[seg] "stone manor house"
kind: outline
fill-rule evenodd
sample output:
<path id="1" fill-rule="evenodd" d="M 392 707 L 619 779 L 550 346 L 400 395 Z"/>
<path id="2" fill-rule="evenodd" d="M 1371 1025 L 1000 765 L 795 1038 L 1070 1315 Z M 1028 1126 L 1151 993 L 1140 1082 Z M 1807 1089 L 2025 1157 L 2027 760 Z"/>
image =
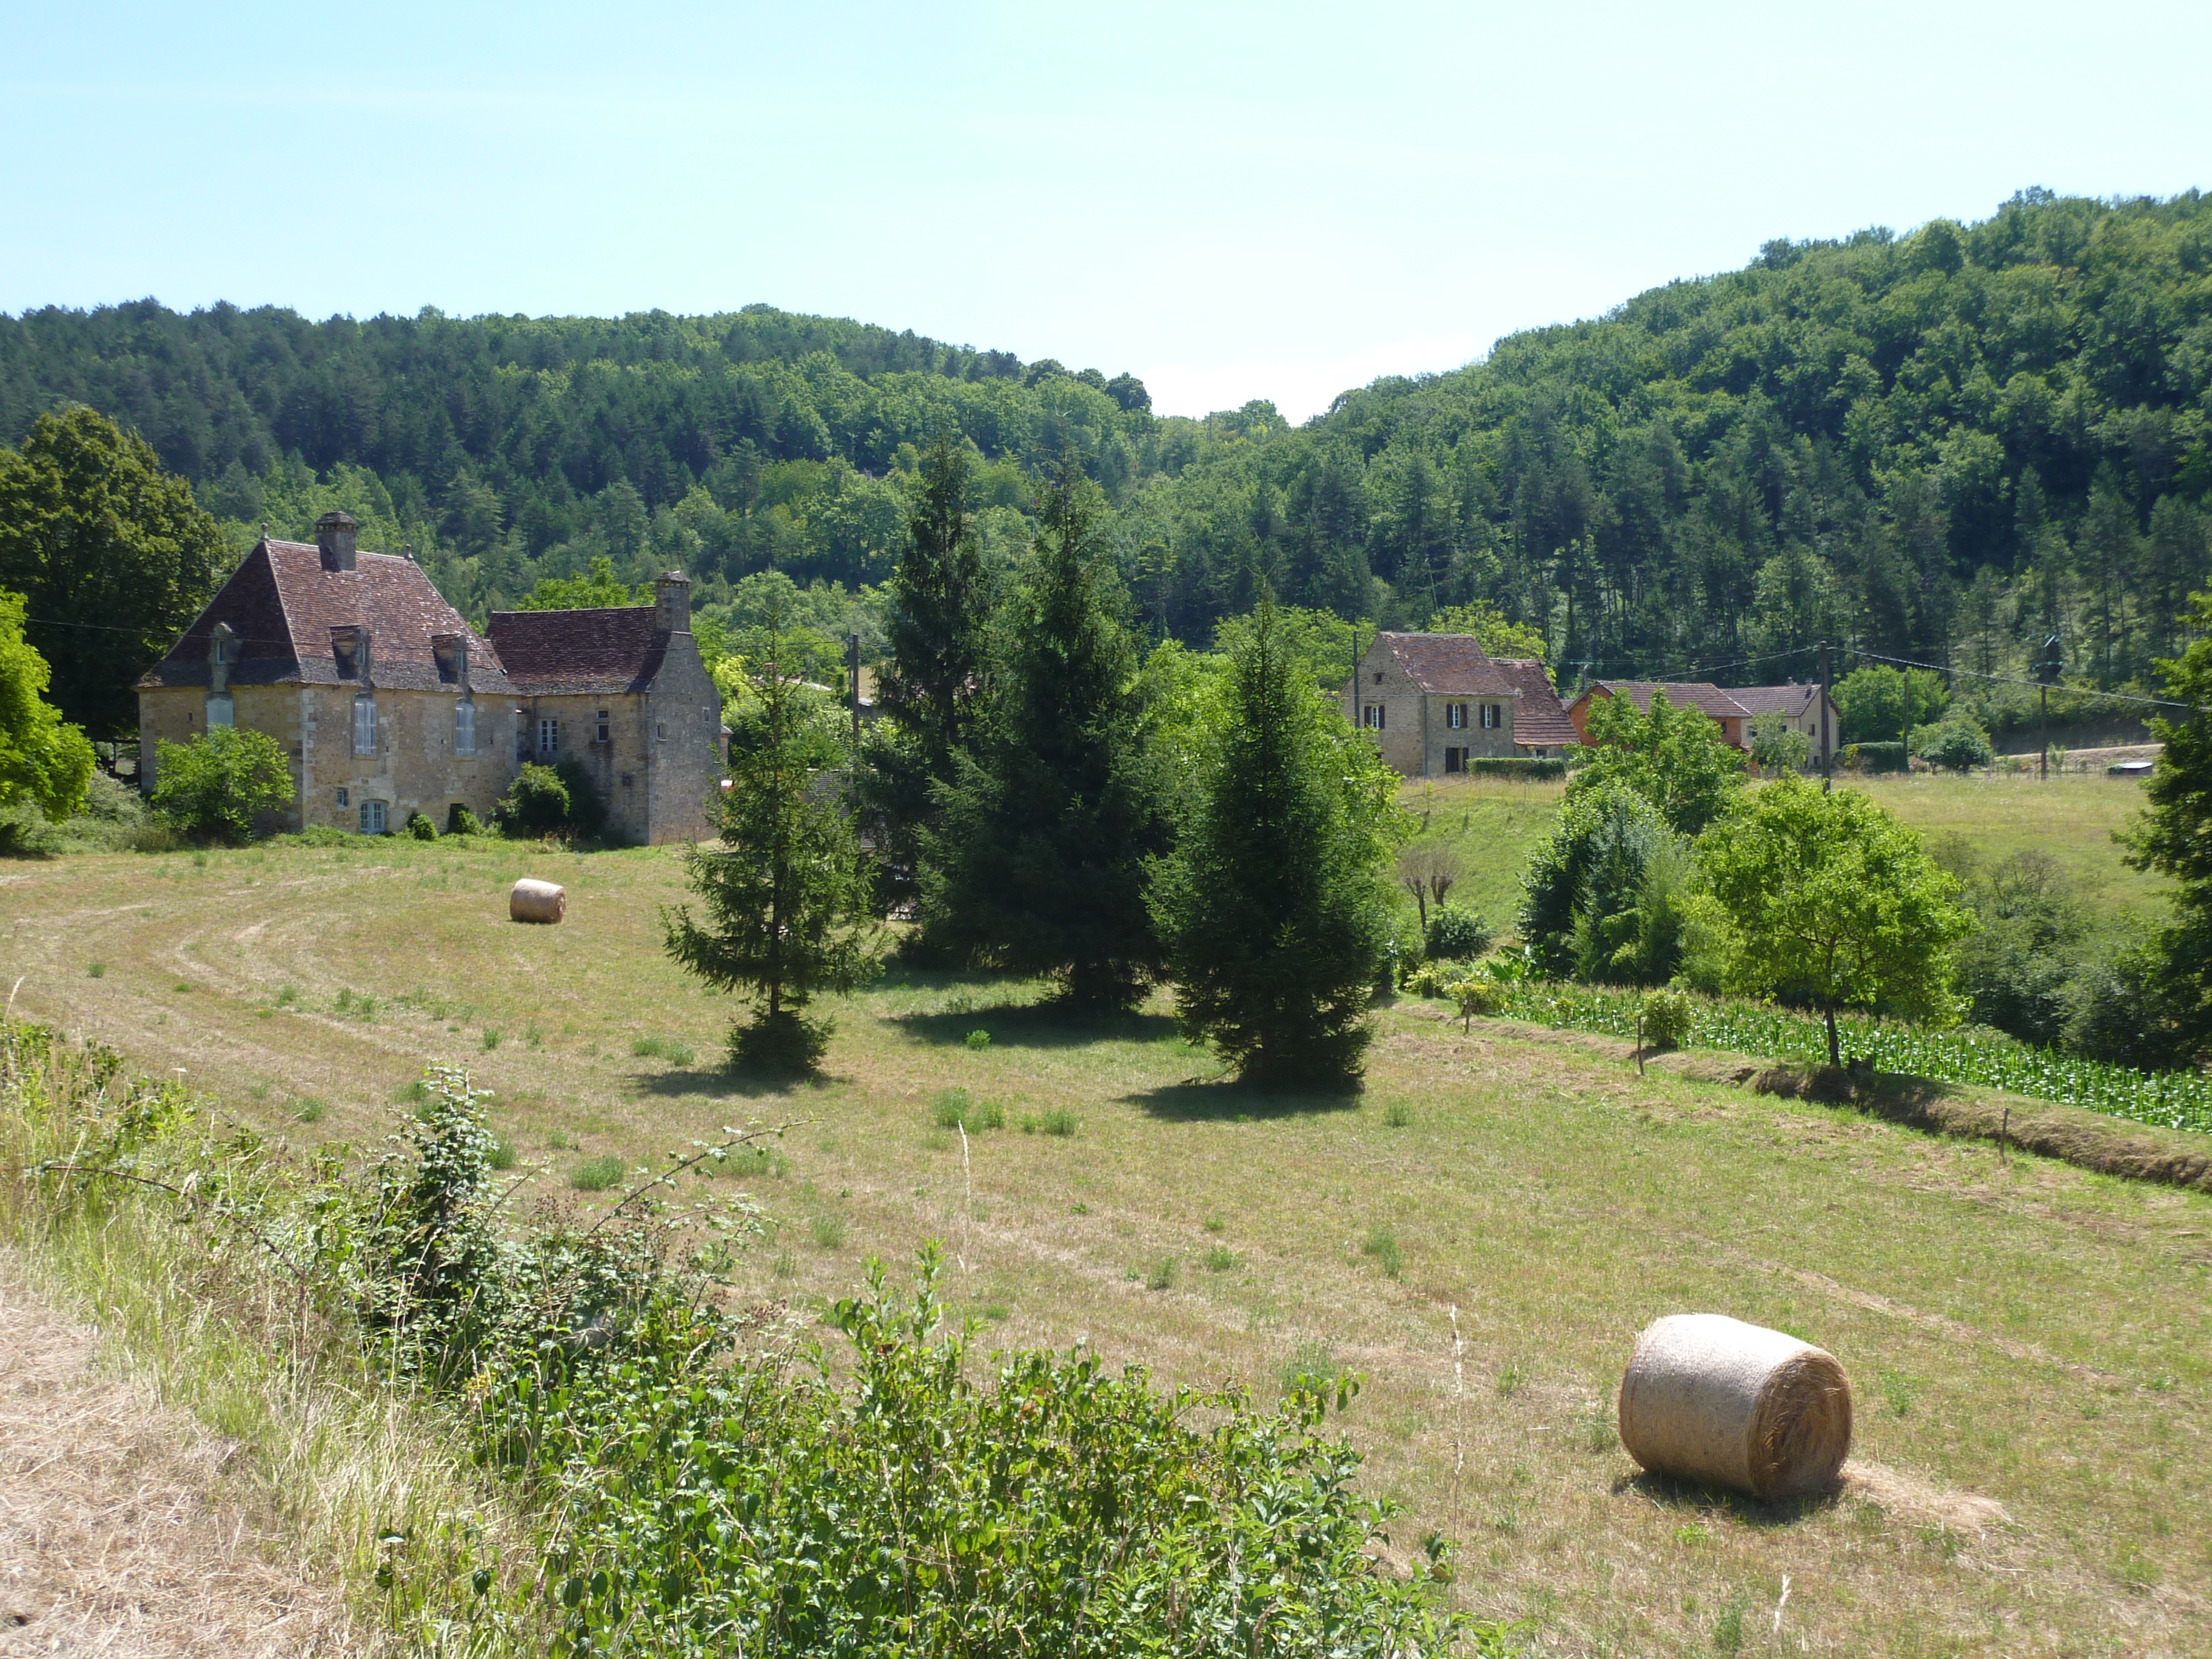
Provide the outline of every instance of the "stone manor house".
<path id="1" fill-rule="evenodd" d="M 370 835 L 395 832 L 418 810 L 443 830 L 457 805 L 485 819 L 525 763 L 581 759 L 607 805 L 610 832 L 629 842 L 659 843 L 704 837 L 723 766 L 719 697 L 690 629 L 690 581 L 679 572 L 658 578 L 652 606 L 492 614 L 488 636 L 472 631 L 410 557 L 356 550 L 355 520 L 333 512 L 319 520 L 314 544 L 275 540 L 264 535 L 165 658 L 139 680 L 142 781 L 154 787 L 157 739 L 184 743 L 214 726 L 241 726 L 272 736 L 291 756 L 296 799 L 267 830 L 326 825 Z"/>
<path id="2" fill-rule="evenodd" d="M 1407 778 L 1458 775 L 1476 757 L 1555 757 L 1579 741 L 1540 662 L 1491 658 L 1472 635 L 1382 632 L 1377 635 L 1339 696 L 1345 716 L 1366 731 L 1391 767 Z"/>

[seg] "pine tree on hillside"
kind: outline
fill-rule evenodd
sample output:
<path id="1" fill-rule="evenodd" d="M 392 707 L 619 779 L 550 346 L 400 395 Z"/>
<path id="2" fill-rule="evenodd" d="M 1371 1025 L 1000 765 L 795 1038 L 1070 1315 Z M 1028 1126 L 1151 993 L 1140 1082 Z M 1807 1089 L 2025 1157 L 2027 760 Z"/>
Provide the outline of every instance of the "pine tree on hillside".
<path id="1" fill-rule="evenodd" d="M 1212 1042 L 1249 1081 L 1324 1085 L 1356 1076 L 1371 1032 L 1365 1016 L 1389 935 L 1389 854 L 1396 840 L 1395 777 L 1330 703 L 1320 699 L 1282 642 L 1272 599 L 1264 595 L 1253 627 L 1237 648 L 1218 702 L 1198 804 L 1171 856 L 1159 866 L 1150 902 L 1176 986 L 1179 1018 L 1188 1036 Z"/>
<path id="2" fill-rule="evenodd" d="M 2164 696 L 2193 707 L 2185 718 L 2155 718 L 2151 728 L 2163 745 L 2148 788 L 2148 809 L 2130 834 L 2130 864 L 2176 879 L 2173 917 L 2159 936 L 2155 954 L 2158 979 L 2142 1018 L 2162 1029 L 2144 1046 L 2162 1048 L 2166 1058 L 2178 1062 L 2212 1057 L 2212 592 L 2191 595 L 2189 618 L 2203 633 L 2177 659 L 2160 662 Z"/>
<path id="3" fill-rule="evenodd" d="M 1036 538 L 1021 583 L 997 621 L 990 688 L 974 755 L 955 754 L 955 781 L 938 793 L 942 821 L 922 835 L 925 927 L 949 946 L 1007 969 L 1058 977 L 1071 1003 L 1094 1007 L 1127 1007 L 1139 997 L 1159 956 L 1144 902 L 1145 860 L 1165 848 L 1165 825 L 1146 775 L 1147 763 L 1133 642 L 1121 619 L 1113 573 L 1092 545 L 1105 507 L 1098 491 L 1066 452 L 1055 475 L 1038 492 Z"/>
<path id="4" fill-rule="evenodd" d="M 831 1030 L 828 1022 L 807 1018 L 803 1011 L 816 992 L 853 989 L 875 964 L 878 936 L 871 918 L 869 872 L 854 823 L 836 795 L 821 789 L 822 774 L 844 759 L 839 722 L 815 691 L 781 670 L 781 617 L 771 618 L 756 708 L 732 738 L 731 786 L 721 805 L 718 845 L 694 846 L 684 855 L 687 878 L 706 915 L 696 923 L 688 906 L 661 913 L 667 950 L 685 969 L 715 988 L 752 992 L 757 1018 L 732 1029 L 730 1054 L 734 1063 L 767 1072 L 802 1074 L 817 1067 Z"/>
<path id="5" fill-rule="evenodd" d="M 918 897 L 921 832 L 937 819 L 935 792 L 955 780 L 955 757 L 968 751 L 974 739 L 984 678 L 994 586 L 974 532 L 970 508 L 971 465 L 968 453 L 941 431 L 922 461 L 922 492 L 908 520 L 908 546 L 890 584 L 885 620 L 890 653 L 878 681 L 878 699 L 883 719 L 865 748 L 860 781 L 863 808 L 877 843 L 882 900 L 895 908 Z"/>

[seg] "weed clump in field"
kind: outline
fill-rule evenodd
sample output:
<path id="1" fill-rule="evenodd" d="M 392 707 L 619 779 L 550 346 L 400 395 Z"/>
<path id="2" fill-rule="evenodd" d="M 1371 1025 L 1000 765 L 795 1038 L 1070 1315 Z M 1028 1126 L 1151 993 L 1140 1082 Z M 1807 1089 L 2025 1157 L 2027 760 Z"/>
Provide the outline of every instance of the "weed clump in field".
<path id="1" fill-rule="evenodd" d="M 1042 1133 L 1049 1136 L 1069 1138 L 1078 1133 L 1081 1121 L 1076 1114 L 1066 1109 L 1055 1109 L 1038 1115 L 1024 1115 L 1018 1126 L 1024 1133 Z"/>
<path id="2" fill-rule="evenodd" d="M 994 1103 L 975 1102 L 964 1087 L 940 1091 L 933 1104 L 933 1121 L 938 1128 L 961 1128 L 971 1133 L 1003 1127 L 1006 1120 L 1003 1107 Z"/>
<path id="3" fill-rule="evenodd" d="M 630 1047 L 633 1057 L 664 1059 L 672 1065 L 682 1066 L 691 1065 L 696 1056 L 690 1046 L 678 1040 L 660 1037 L 643 1037 L 634 1040 Z"/>
<path id="4" fill-rule="evenodd" d="M 971 1051 L 980 1052 L 989 1048 L 993 1041 L 990 1031 L 979 1028 L 969 1031 L 964 1039 L 964 1046 Z"/>
<path id="5" fill-rule="evenodd" d="M 1403 1263 L 1401 1249 L 1393 1230 L 1378 1224 L 1370 1228 L 1362 1245 L 1362 1254 L 1376 1260 L 1387 1276 L 1394 1279 L 1400 1276 Z"/>
<path id="6" fill-rule="evenodd" d="M 88 977 L 100 979 L 104 977 L 106 970 L 105 963 L 100 961 L 88 963 L 85 970 Z"/>
<path id="7" fill-rule="evenodd" d="M 614 1187 L 622 1180 L 626 1167 L 622 1159 L 613 1154 L 605 1154 L 587 1160 L 571 1170 L 568 1177 L 570 1187 L 582 1192 L 601 1192 Z"/>

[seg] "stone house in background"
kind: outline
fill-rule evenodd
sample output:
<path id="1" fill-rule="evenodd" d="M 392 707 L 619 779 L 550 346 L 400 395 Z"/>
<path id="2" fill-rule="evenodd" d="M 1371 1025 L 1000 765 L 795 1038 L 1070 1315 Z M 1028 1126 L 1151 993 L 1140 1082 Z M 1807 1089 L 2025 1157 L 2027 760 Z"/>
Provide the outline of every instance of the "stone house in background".
<path id="1" fill-rule="evenodd" d="M 1343 713 L 1373 738 L 1386 761 L 1404 777 L 1460 775 L 1478 757 L 1553 757 L 1579 741 L 1540 661 L 1492 659 L 1474 635 L 1379 632 L 1339 696 Z"/>
<path id="2" fill-rule="evenodd" d="M 1592 683 L 1570 706 L 1568 714 L 1585 743 L 1590 711 L 1597 701 L 1617 695 L 1629 696 L 1640 712 L 1648 713 L 1654 690 L 1663 690 L 1672 706 L 1698 708 L 1720 725 L 1724 741 L 1740 750 L 1748 750 L 1750 720 L 1761 714 L 1778 713 L 1809 738 L 1815 763 L 1822 758 L 1820 732 L 1821 688 L 1799 684 L 1723 689 L 1709 683 L 1676 683 L 1603 680 Z M 1838 746 L 1839 723 L 1832 702 L 1828 702 L 1828 754 L 1832 757 Z"/>
<path id="3" fill-rule="evenodd" d="M 689 629 L 688 581 L 678 573 L 659 579 L 654 606 L 495 616 L 491 639 L 473 631 L 410 558 L 357 550 L 354 520 L 338 512 L 323 515 L 313 545 L 263 537 L 166 657 L 139 679 L 142 787 L 155 787 L 158 740 L 185 744 L 213 726 L 240 726 L 272 736 L 291 757 L 296 800 L 262 830 L 329 826 L 371 835 L 397 831 L 419 810 L 442 830 L 457 805 L 485 819 L 526 760 L 580 755 L 603 787 L 611 833 L 630 842 L 664 842 L 704 835 L 720 769 L 719 700 Z M 520 617 L 525 624 L 504 630 L 523 672 L 513 672 L 493 640 Z"/>

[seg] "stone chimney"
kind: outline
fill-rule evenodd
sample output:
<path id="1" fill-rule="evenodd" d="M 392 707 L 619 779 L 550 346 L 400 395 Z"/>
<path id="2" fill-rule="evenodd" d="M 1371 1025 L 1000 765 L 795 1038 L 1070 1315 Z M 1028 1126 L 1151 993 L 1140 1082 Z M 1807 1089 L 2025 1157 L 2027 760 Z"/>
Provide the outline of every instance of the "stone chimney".
<path id="1" fill-rule="evenodd" d="M 356 520 L 342 511 L 332 510 L 320 516 L 316 524 L 317 542 L 323 569 L 331 572 L 354 572 L 356 567 Z"/>
<path id="2" fill-rule="evenodd" d="M 672 570 L 663 574 L 654 580 L 656 629 L 672 633 L 690 631 L 690 580 L 682 572 Z"/>

